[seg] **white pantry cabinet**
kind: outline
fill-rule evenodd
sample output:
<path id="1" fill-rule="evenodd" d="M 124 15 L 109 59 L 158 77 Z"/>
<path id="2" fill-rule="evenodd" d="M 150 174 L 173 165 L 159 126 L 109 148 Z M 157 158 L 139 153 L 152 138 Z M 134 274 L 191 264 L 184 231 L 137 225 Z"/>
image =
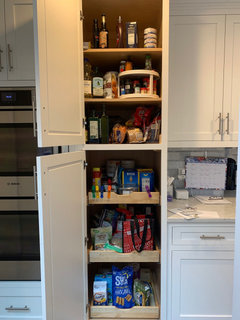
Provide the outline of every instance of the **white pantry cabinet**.
<path id="1" fill-rule="evenodd" d="M 238 114 L 240 98 L 240 73 L 239 69 L 240 39 L 239 16 L 229 15 L 204 15 L 186 16 L 171 16 L 170 21 L 170 65 L 169 88 L 169 146 L 176 147 L 205 147 L 209 146 L 218 147 L 226 147 L 237 146 L 238 134 Z"/>
<path id="2" fill-rule="evenodd" d="M 33 11 L 32 0 L 0 0 L 0 17 L 1 15 L 0 24 L 0 86 L 33 86 L 35 77 L 34 72 L 34 52 L 33 29 Z"/>
<path id="3" fill-rule="evenodd" d="M 51 0 L 34 0 L 34 30 L 38 143 L 39 147 L 64 146 L 65 153 L 37 157 L 38 191 L 42 290 L 43 320 L 53 320 L 122 319 L 136 318 L 141 320 L 166 318 L 166 283 L 160 279 L 166 279 L 167 233 L 167 195 L 166 191 L 167 175 L 167 145 L 168 49 L 169 4 L 167 0 L 149 0 L 148 4 L 143 0 L 132 0 L 130 5 L 119 0 L 113 2 L 106 0 L 71 0 L 67 1 Z M 94 213 L 98 213 L 102 204 L 116 204 L 114 197 L 91 200 L 92 172 L 93 167 L 103 167 L 108 159 L 134 159 L 140 168 L 153 168 L 156 175 L 155 181 L 156 189 L 151 200 L 132 196 L 121 198 L 118 202 L 128 204 L 154 204 L 156 208 L 158 231 L 156 235 L 162 247 L 149 252 L 128 254 L 104 253 L 103 257 L 93 250 L 89 237 L 91 219 Z M 143 101 L 141 97 L 127 101 L 123 99 L 84 99 L 83 88 L 83 58 L 87 57 L 93 66 L 101 66 L 104 72 L 119 68 L 119 62 L 129 56 L 137 63 L 144 66 L 145 56 L 149 52 L 152 56 L 152 61 L 161 75 L 158 91 L 159 97 L 155 99 L 147 99 Z M 148 307 L 135 307 L 123 310 L 110 306 L 101 306 L 97 307 L 92 305 L 92 290 L 93 276 L 107 261 L 109 266 L 121 262 L 125 264 L 133 262 L 148 263 L 153 271 L 155 290 L 155 305 Z M 105 102 L 107 115 L 130 116 L 139 104 L 152 105 L 162 114 L 162 132 L 158 143 L 150 144 L 85 144 L 85 115 L 88 116 L 95 107 L 100 113 Z M 131 49 L 125 48 L 115 49 L 116 25 L 118 14 L 128 21 L 138 21 L 140 47 Z M 90 49 L 83 52 L 83 41 L 91 41 L 93 19 L 99 16 L 103 11 L 106 15 L 110 41 L 110 47 L 106 49 Z M 150 49 L 144 48 L 144 27 L 154 26 L 159 30 L 158 48 Z"/>
<path id="4" fill-rule="evenodd" d="M 203 224 L 193 223 L 188 224 L 184 223 L 173 224 L 169 223 L 168 230 L 168 237 L 169 241 L 168 254 L 170 273 L 168 277 L 168 296 L 169 300 L 168 311 L 168 320 L 198 320 L 202 319 L 206 320 L 231 319 L 232 315 L 233 268 L 234 254 L 234 224 L 220 223 L 215 224 L 207 223 Z"/>

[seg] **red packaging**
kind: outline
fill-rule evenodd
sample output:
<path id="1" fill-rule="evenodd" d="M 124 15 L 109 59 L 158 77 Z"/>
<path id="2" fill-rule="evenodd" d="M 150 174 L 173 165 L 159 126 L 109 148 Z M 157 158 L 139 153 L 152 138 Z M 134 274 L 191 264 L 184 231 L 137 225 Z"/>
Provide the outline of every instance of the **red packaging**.
<path id="1" fill-rule="evenodd" d="M 135 250 L 138 252 L 140 252 L 144 250 L 154 250 L 154 219 L 137 219 L 136 217 L 132 217 L 134 218 L 123 222 L 122 235 L 123 233 L 123 253 L 127 253 L 131 252 Z"/>

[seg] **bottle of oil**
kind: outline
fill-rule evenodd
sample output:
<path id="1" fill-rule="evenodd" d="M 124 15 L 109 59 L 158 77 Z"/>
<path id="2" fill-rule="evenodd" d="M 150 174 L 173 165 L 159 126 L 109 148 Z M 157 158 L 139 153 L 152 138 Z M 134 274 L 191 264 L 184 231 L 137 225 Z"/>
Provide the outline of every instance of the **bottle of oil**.
<path id="1" fill-rule="evenodd" d="M 92 69 L 91 65 L 86 57 L 84 60 L 84 97 L 87 98 L 92 98 Z"/>
<path id="2" fill-rule="evenodd" d="M 99 119 L 95 114 L 95 110 L 93 110 L 92 117 L 91 115 L 88 119 L 88 128 L 89 136 L 88 143 L 92 144 L 97 143 L 97 145 L 100 141 L 99 126 Z"/>
<path id="3" fill-rule="evenodd" d="M 101 73 L 98 68 L 99 67 L 96 67 L 92 79 L 92 94 L 93 98 L 103 98 L 103 77 Z"/>

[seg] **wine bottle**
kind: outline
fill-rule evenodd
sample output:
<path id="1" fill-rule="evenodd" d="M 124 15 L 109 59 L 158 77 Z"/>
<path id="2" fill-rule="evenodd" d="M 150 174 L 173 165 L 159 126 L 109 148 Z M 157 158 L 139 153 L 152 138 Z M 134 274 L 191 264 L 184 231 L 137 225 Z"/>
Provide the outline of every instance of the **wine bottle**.
<path id="1" fill-rule="evenodd" d="M 105 14 L 102 14 L 102 20 L 101 27 L 99 35 L 99 47 L 102 48 L 108 48 L 108 30 L 106 28 L 106 18 Z"/>

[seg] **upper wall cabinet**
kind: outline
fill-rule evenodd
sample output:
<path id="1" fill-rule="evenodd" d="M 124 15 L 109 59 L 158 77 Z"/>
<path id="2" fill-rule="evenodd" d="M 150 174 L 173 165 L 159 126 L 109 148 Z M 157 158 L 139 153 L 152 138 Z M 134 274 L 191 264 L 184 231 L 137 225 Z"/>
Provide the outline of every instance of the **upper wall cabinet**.
<path id="1" fill-rule="evenodd" d="M 3 86 L 30 85 L 34 85 L 34 51 L 33 28 L 33 11 L 32 0 L 0 0 L 0 85 Z"/>
<path id="2" fill-rule="evenodd" d="M 170 26 L 170 67 L 169 90 L 169 146 L 175 147 L 182 146 L 188 147 L 227 146 L 237 146 L 238 124 L 238 112 L 240 93 L 240 63 L 238 58 L 240 55 L 240 25 L 238 16 L 212 15 L 207 16 L 172 16 Z"/>

